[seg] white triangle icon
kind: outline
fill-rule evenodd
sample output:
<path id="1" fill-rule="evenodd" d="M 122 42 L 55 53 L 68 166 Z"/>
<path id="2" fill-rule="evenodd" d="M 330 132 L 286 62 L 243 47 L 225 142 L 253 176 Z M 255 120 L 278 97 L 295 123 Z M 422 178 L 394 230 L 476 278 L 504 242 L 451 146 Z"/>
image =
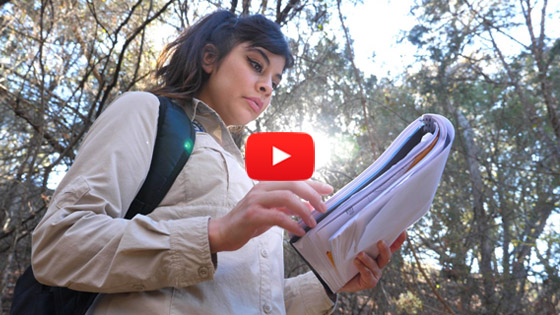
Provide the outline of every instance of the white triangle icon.
<path id="1" fill-rule="evenodd" d="M 291 157 L 292 156 L 283 151 L 273 146 L 272 145 L 273 166 Z"/>

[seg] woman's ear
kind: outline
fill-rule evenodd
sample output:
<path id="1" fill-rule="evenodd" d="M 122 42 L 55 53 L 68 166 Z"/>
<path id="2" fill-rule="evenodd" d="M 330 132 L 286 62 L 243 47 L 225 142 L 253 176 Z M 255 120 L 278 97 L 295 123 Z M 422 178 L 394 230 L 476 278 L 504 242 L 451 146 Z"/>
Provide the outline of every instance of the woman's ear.
<path id="1" fill-rule="evenodd" d="M 211 74 L 216 69 L 217 65 L 218 53 L 216 47 L 212 44 L 206 44 L 203 49 L 202 62 L 202 67 L 204 71 L 208 74 Z"/>

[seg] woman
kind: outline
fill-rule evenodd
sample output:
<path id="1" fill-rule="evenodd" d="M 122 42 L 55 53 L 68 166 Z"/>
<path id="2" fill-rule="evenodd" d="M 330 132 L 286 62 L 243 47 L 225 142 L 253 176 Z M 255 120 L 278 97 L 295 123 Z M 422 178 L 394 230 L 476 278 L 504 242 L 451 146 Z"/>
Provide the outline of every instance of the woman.
<path id="1" fill-rule="evenodd" d="M 226 11 L 218 11 L 206 17 L 188 29 L 176 40 L 167 46 L 158 62 L 158 85 L 150 92 L 134 92 L 122 94 L 93 124 L 73 165 L 58 187 L 48 211 L 33 234 L 33 268 L 37 279 L 45 284 L 69 287 L 75 290 L 101 292 L 88 313 L 95 314 L 177 314 L 327 313 L 333 310 L 333 298 L 311 272 L 289 280 L 283 278 L 282 228 L 302 236 L 304 231 L 291 219 L 292 215 L 300 216 L 310 227 L 315 224 L 305 200 L 321 212 L 327 209 L 320 196 L 332 193 L 332 187 L 315 181 L 295 182 L 264 182 L 256 184 L 248 178 L 243 166 L 243 158 L 226 127 L 245 124 L 257 118 L 269 105 L 272 93 L 281 80 L 283 71 L 294 63 L 287 43 L 278 26 L 260 15 L 239 18 Z M 147 216 L 137 215 L 131 220 L 122 219 L 130 203 L 141 186 L 149 167 L 156 133 L 159 101 L 155 95 L 166 96 L 182 106 L 198 128 L 195 146 L 188 162 L 159 206 Z M 355 261 L 361 273 L 342 289 L 352 291 L 374 287 L 392 252 L 402 245 L 402 238 L 391 247 L 379 243 L 381 255 L 376 259 L 360 254 Z"/>

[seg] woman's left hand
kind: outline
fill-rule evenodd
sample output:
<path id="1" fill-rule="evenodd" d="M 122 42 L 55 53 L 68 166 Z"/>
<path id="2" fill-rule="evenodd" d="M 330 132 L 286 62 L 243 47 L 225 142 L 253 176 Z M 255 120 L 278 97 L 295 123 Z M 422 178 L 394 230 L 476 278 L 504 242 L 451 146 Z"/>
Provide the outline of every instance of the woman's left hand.
<path id="1" fill-rule="evenodd" d="M 393 252 L 394 252 L 400 248 L 406 238 L 406 232 L 402 232 L 390 247 L 383 241 L 379 241 L 377 244 L 379 251 L 378 257 L 375 260 L 364 252 L 359 253 L 354 260 L 354 262 L 360 273 L 343 286 L 338 292 L 355 292 L 375 287 L 380 279 L 382 274 L 382 269 L 387 265 L 391 258 Z"/>

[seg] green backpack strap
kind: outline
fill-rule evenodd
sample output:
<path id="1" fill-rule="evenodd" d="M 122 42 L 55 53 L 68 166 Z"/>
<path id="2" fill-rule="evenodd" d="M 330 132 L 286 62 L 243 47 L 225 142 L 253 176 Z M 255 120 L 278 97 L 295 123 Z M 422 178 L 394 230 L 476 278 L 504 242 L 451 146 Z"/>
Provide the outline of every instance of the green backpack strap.
<path id="1" fill-rule="evenodd" d="M 190 119 L 185 112 L 183 108 L 170 100 L 169 98 L 158 96 L 160 102 L 157 133 L 153 154 L 149 171 L 144 183 L 128 210 L 125 218 L 130 219 L 138 213 L 146 215 L 155 209 L 163 199 L 190 156 L 194 147 L 196 132 Z"/>

